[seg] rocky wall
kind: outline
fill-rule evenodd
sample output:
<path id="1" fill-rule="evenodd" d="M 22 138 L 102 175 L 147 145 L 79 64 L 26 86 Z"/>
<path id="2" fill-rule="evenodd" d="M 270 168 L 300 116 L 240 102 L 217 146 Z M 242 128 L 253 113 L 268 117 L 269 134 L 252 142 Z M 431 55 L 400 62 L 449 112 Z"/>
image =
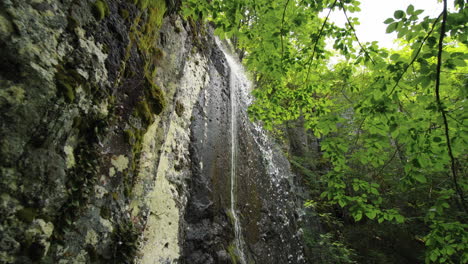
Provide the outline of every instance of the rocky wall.
<path id="1" fill-rule="evenodd" d="M 185 180 L 191 176 L 188 158 L 189 126 L 193 106 L 199 91 L 208 80 L 206 70 L 208 46 L 202 47 L 203 31 L 193 20 L 184 21 L 174 13 L 180 1 L 123 1 L 101 0 L 93 1 L 75 0 L 55 1 L 51 0 L 17 1 L 4 0 L 0 4 L 0 222 L 0 263 L 129 263 L 133 262 L 152 263 L 175 262 L 179 253 L 179 218 L 184 206 L 186 194 Z"/>

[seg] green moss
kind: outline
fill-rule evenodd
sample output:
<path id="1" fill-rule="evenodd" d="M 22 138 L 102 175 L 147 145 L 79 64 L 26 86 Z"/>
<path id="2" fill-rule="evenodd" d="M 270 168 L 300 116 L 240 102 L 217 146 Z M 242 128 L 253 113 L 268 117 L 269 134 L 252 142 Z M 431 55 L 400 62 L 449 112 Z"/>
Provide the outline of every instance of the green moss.
<path id="1" fill-rule="evenodd" d="M 126 66 L 124 73 L 123 71 L 123 76 L 126 78 L 131 78 L 135 76 L 136 74 L 131 68 L 127 67 Z"/>
<path id="2" fill-rule="evenodd" d="M 149 90 L 147 96 L 148 101 L 151 109 L 155 114 L 160 114 L 166 107 L 166 102 L 165 98 L 164 93 L 161 88 L 157 85 L 151 82 L 150 82 L 149 86 Z"/>
<path id="3" fill-rule="evenodd" d="M 232 226 L 236 225 L 235 224 L 235 220 L 231 210 L 226 210 L 226 215 L 227 215 Z"/>
<path id="4" fill-rule="evenodd" d="M 107 207 L 105 206 L 101 208 L 100 211 L 100 216 L 105 219 L 110 219 L 111 217 L 111 210 Z"/>
<path id="5" fill-rule="evenodd" d="M 238 257 L 236 253 L 236 248 L 234 244 L 230 244 L 228 247 L 228 253 L 230 256 L 232 264 L 237 264 L 238 262 Z"/>
<path id="6" fill-rule="evenodd" d="M 7 18 L 5 14 L 4 16 L 0 10 L 0 37 L 7 36 L 14 32 L 14 29 L 12 24 L 8 18 Z"/>
<path id="7" fill-rule="evenodd" d="M 164 52 L 159 48 L 155 48 L 153 52 L 153 58 L 156 62 L 157 61 L 161 60 L 164 56 Z"/>
<path id="8" fill-rule="evenodd" d="M 148 124 L 150 124 L 154 121 L 154 117 L 149 105 L 147 101 L 146 100 L 142 100 L 137 106 L 136 110 L 139 117 Z"/>
<path id="9" fill-rule="evenodd" d="M 165 7 L 165 1 L 159 0 L 136 0 L 138 7 L 143 10 L 149 8 L 155 8 L 160 7 L 163 3 Z"/>
<path id="10" fill-rule="evenodd" d="M 92 9 L 93 14 L 97 20 L 101 20 L 110 14 L 110 10 L 107 3 L 105 1 L 101 0 L 98 0 L 93 4 Z"/>
<path id="11" fill-rule="evenodd" d="M 76 94 L 76 87 L 82 85 L 85 90 L 89 91 L 89 87 L 85 83 L 85 79 L 74 69 L 66 65 L 57 66 L 57 71 L 55 77 L 58 90 L 58 94 L 64 97 L 69 103 L 74 101 Z"/>
<path id="12" fill-rule="evenodd" d="M 132 129 L 127 129 L 125 130 L 124 131 L 124 135 L 127 142 L 131 145 L 133 145 L 135 142 L 135 135 Z"/>
<path id="13" fill-rule="evenodd" d="M 140 161 L 141 154 L 142 148 L 143 137 L 146 132 L 146 128 L 141 129 L 137 128 L 130 129 L 125 129 L 124 134 L 125 138 L 131 146 L 132 150 L 131 154 L 129 157 L 129 168 L 127 172 L 123 175 L 123 179 L 124 193 L 127 197 L 131 197 L 134 184 L 136 177 L 139 173 L 139 169 L 138 165 Z M 151 117 L 140 117 L 145 120 L 149 118 L 154 119 L 150 111 L 142 109 L 149 107 L 144 105 L 146 104 L 144 102 L 140 103 L 136 113 L 137 117 L 143 113 L 151 114 Z M 151 123 L 147 123 L 148 125 Z"/>
<path id="14" fill-rule="evenodd" d="M 178 101 L 177 101 L 175 106 L 175 110 L 176 112 L 179 117 L 183 115 L 185 109 L 184 108 L 183 104 Z"/>
<path id="15" fill-rule="evenodd" d="M 127 197 L 131 195 L 134 182 L 139 172 L 139 166 L 142 147 L 143 137 L 147 130 L 148 126 L 152 124 L 155 120 L 155 115 L 159 115 L 166 107 L 166 102 L 165 95 L 162 89 L 153 82 L 156 76 L 156 63 L 164 57 L 163 51 L 155 46 L 158 42 L 160 28 L 162 24 L 164 15 L 166 11 L 166 0 L 127 0 L 131 3 L 136 4 L 141 11 L 134 17 L 132 26 L 129 34 L 130 42 L 126 49 L 125 58 L 121 66 L 117 83 L 121 82 L 121 78 L 142 78 L 144 81 L 143 92 L 134 108 L 133 116 L 141 120 L 141 124 L 133 124 L 131 128 L 124 131 L 125 138 L 132 148 L 128 173 L 124 174 L 124 193 Z M 126 66 L 132 49 L 135 45 L 143 60 L 142 72 Z M 119 13 L 122 18 L 129 17 L 125 9 L 120 9 Z"/>
<path id="16" fill-rule="evenodd" d="M 124 19 L 128 19 L 128 18 L 130 15 L 128 10 L 126 9 L 121 8 L 120 10 L 119 8 L 119 15 Z"/>
<path id="17" fill-rule="evenodd" d="M 13 85 L 4 85 L 0 84 L 0 86 L 3 86 L 2 88 L 3 88 L 0 92 L 0 106 L 3 100 L 4 101 L 12 105 L 20 104 L 24 101 L 25 95 L 25 90 L 19 86 Z"/>
<path id="18" fill-rule="evenodd" d="M 102 44 L 102 49 L 103 53 L 108 54 L 109 54 L 110 50 L 109 46 L 105 43 Z"/>
<path id="19" fill-rule="evenodd" d="M 36 209 L 34 208 L 23 208 L 16 213 L 17 218 L 26 223 L 32 223 L 32 221 L 36 218 L 38 214 Z"/>
<path id="20" fill-rule="evenodd" d="M 74 84 L 75 86 L 75 81 L 70 77 L 64 73 L 59 71 L 56 75 L 56 80 L 58 91 L 59 94 L 63 96 L 66 100 L 68 102 L 73 102 L 75 98 L 75 89 Z"/>
<path id="21" fill-rule="evenodd" d="M 135 135 L 134 140 L 134 142 L 132 146 L 132 152 L 134 156 L 132 160 L 131 168 L 136 176 L 138 173 L 138 167 L 137 167 L 139 160 L 142 148 L 143 136 L 146 131 L 147 130 L 138 130 L 133 134 Z"/>
<path id="22" fill-rule="evenodd" d="M 112 246 L 113 258 L 114 262 L 109 263 L 134 263 L 137 256 L 138 248 L 138 243 L 139 237 L 142 232 L 133 222 L 131 219 L 123 219 L 118 223 L 116 228 L 112 235 Z"/>
<path id="23" fill-rule="evenodd" d="M 67 28 L 70 32 L 71 31 L 77 27 L 79 26 L 79 21 L 78 23 L 77 19 L 70 15 L 67 18 Z"/>

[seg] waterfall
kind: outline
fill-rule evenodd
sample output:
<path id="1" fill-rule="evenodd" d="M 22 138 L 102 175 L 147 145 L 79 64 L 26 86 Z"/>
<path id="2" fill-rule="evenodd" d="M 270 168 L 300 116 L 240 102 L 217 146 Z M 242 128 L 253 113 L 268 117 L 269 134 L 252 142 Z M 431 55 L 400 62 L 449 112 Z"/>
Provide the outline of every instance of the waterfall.
<path id="1" fill-rule="evenodd" d="M 235 239 L 234 243 L 238 259 L 241 264 L 247 264 L 245 253 L 245 243 L 242 234 L 242 229 L 236 206 L 237 198 L 236 182 L 237 180 L 237 173 L 236 169 L 237 165 L 237 155 L 238 147 L 237 134 L 238 102 L 239 92 L 244 92 L 243 85 L 247 85 L 248 81 L 245 77 L 242 67 L 230 54 L 222 44 L 217 40 L 218 45 L 223 52 L 225 56 L 230 70 L 229 73 L 230 100 L 231 104 L 231 121 L 230 126 L 231 138 L 231 158 L 230 181 L 230 194 L 231 198 L 230 209 L 232 216 L 234 228 Z"/>
<path id="2" fill-rule="evenodd" d="M 241 64 L 226 45 L 216 40 L 217 47 L 209 53 L 210 58 L 208 83 L 199 96 L 199 101 L 192 114 L 191 127 L 191 143 L 190 156 L 192 164 L 192 179 L 190 183 L 190 195 L 184 218 L 186 225 L 184 232 L 184 263 L 208 264 L 221 263 L 277 263 L 300 264 L 306 263 L 303 253 L 302 232 L 299 225 L 301 200 L 296 197 L 295 180 L 286 158 L 259 124 L 251 123 L 248 117 L 247 108 L 253 102 L 250 93 L 252 87 Z"/>

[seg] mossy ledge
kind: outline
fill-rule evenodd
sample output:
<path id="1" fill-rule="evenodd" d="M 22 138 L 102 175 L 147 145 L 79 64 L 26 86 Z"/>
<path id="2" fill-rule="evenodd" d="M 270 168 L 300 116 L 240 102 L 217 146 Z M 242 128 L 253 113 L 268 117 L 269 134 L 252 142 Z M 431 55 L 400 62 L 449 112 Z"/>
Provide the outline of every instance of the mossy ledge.
<path id="1" fill-rule="evenodd" d="M 125 137 L 131 146 L 132 151 L 132 155 L 130 168 L 133 172 L 128 174 L 133 176 L 125 178 L 125 192 L 129 197 L 131 195 L 136 175 L 138 175 L 143 136 L 146 132 L 148 127 L 155 121 L 155 115 L 159 115 L 166 109 L 167 103 L 164 92 L 154 81 L 157 73 L 156 68 L 157 63 L 163 57 L 163 52 L 155 46 L 158 40 L 163 18 L 166 12 L 166 4 L 164 0 L 140 0 L 132 2 L 139 7 L 139 13 L 135 15 L 129 33 L 130 41 L 126 49 L 125 59 L 122 63 L 117 83 L 121 83 L 126 78 L 137 78 L 141 74 L 144 81 L 143 85 L 139 87 L 143 90 L 134 108 L 132 115 L 141 121 L 141 125 L 133 125 L 124 131 Z M 133 72 L 127 66 L 131 51 L 135 46 L 138 51 L 142 59 L 142 72 Z M 126 12 L 121 12 L 121 15 L 127 17 Z"/>
<path id="2" fill-rule="evenodd" d="M 97 0 L 92 6 L 92 8 L 93 14 L 98 21 L 103 19 L 107 16 L 109 15 L 110 11 L 109 7 L 106 1 L 102 0 Z"/>

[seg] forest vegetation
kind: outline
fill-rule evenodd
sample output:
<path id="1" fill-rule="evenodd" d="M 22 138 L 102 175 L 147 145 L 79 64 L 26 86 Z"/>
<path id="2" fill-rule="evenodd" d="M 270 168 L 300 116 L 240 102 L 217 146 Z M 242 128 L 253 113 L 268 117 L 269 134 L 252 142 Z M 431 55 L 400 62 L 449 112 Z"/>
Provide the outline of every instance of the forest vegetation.
<path id="1" fill-rule="evenodd" d="M 319 217 L 326 231 L 318 241 L 308 241 L 312 246 L 326 245 L 329 263 L 468 263 L 467 203 L 468 139 L 468 65 L 468 10 L 464 0 L 457 0 L 449 11 L 447 0 L 442 0 L 440 13 L 437 17 L 422 16 L 423 11 L 409 5 L 394 11 L 394 15 L 384 21 L 387 33 L 396 32 L 401 48 L 396 51 L 380 47 L 378 41 L 361 43 L 355 30 L 358 20 L 352 14 L 360 11 L 360 2 L 355 0 L 188 0 L 183 3 L 183 15 L 211 23 L 220 37 L 230 39 L 235 46 L 255 85 L 253 92 L 255 99 L 249 110 L 252 119 L 259 121 L 281 140 L 284 136 L 284 128 L 292 124 L 298 125 L 319 142 L 320 158 L 306 154 L 288 157 L 298 172 L 304 175 L 310 191 L 310 198 L 306 203 Z M 346 17 L 347 24 L 342 28 L 331 22 L 329 17 L 332 12 L 339 12 Z M 333 40 L 333 50 L 326 49 L 326 39 Z M 338 54 L 342 58 L 338 63 L 330 64 L 331 59 Z"/>

